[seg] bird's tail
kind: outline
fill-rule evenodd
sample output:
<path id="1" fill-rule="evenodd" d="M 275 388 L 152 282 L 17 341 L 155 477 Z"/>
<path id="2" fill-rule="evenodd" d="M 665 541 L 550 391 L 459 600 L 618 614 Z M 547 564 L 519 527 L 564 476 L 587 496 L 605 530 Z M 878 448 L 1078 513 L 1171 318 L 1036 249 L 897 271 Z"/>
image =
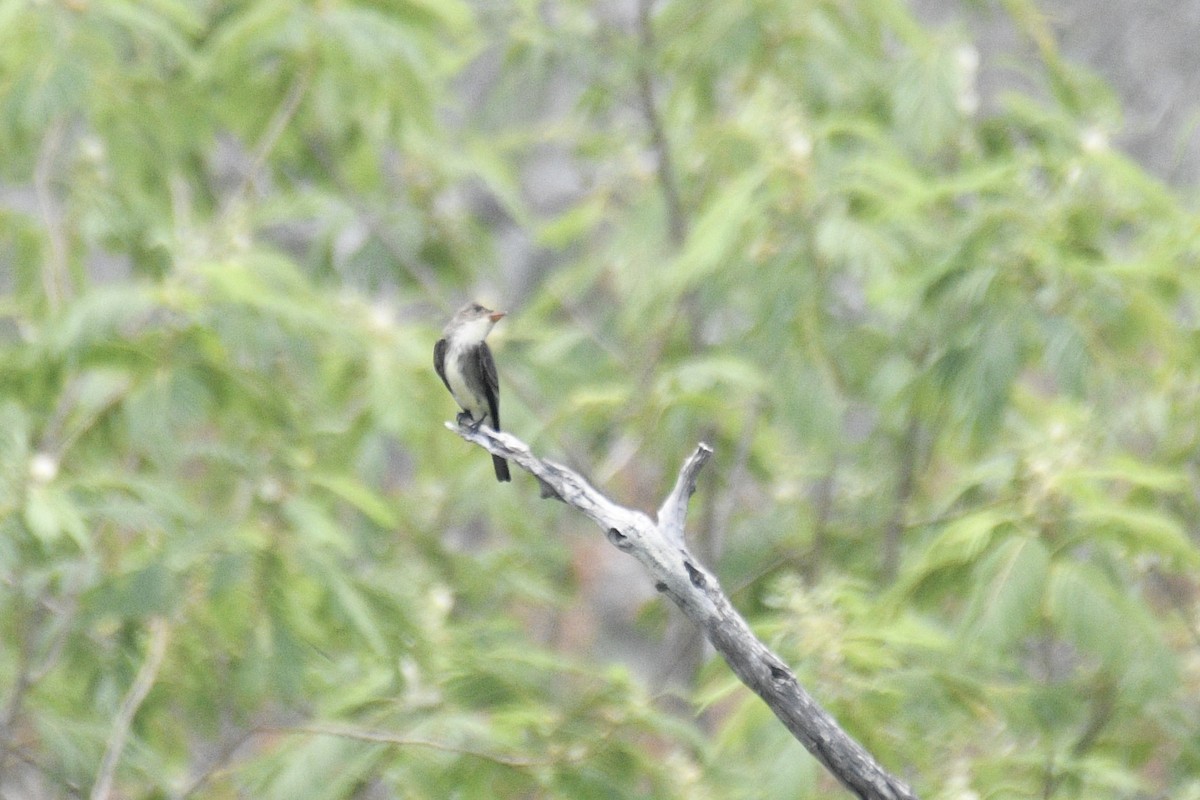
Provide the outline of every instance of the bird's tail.
<path id="1" fill-rule="evenodd" d="M 508 466 L 506 460 L 498 456 L 494 455 L 492 456 L 496 477 L 499 482 L 510 482 L 511 478 Z"/>

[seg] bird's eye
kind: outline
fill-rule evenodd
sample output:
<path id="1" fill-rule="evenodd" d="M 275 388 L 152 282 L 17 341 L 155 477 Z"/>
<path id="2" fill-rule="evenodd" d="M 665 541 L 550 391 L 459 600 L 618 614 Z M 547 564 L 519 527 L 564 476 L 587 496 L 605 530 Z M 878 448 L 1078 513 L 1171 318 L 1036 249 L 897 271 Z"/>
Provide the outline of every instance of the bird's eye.
<path id="1" fill-rule="evenodd" d="M 476 312 L 484 310 L 482 306 L 478 304 L 474 304 L 471 309 Z"/>

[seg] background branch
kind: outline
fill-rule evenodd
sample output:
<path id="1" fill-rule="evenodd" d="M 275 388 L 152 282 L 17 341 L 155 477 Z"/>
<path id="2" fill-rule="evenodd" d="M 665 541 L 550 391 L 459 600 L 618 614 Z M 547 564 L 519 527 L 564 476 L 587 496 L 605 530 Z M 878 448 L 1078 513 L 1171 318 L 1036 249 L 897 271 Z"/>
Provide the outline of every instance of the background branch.
<path id="1" fill-rule="evenodd" d="M 907 785 L 884 770 L 800 685 L 791 669 L 756 637 L 721 589 L 717 579 L 689 553 L 684 536 L 684 512 L 700 471 L 713 452 L 709 445 L 701 443 L 683 465 L 674 487 L 662 505 L 657 524 L 641 512 L 618 506 L 570 469 L 538 457 L 517 437 L 481 426 L 476 432 L 447 422 L 447 427 L 468 441 L 505 458 L 534 475 L 543 486 L 549 486 L 560 500 L 578 509 L 603 529 L 610 543 L 637 559 L 646 569 L 658 591 L 667 595 L 704 634 L 744 684 L 761 697 L 797 740 L 849 790 L 862 800 L 915 800 L 916 795 Z"/>
<path id="2" fill-rule="evenodd" d="M 652 0 L 639 0 L 637 20 L 639 55 L 637 74 L 639 98 L 644 116 L 650 132 L 652 145 L 655 150 L 657 175 L 666 206 L 669 238 L 672 245 L 679 248 L 687 237 L 687 221 L 683 208 L 671 147 L 662 118 L 655 99 L 651 62 L 655 49 L 655 45 L 651 13 Z"/>
<path id="3" fill-rule="evenodd" d="M 170 632 L 169 624 L 164 617 L 154 617 L 149 622 L 150 638 L 146 656 L 129 690 L 123 700 L 112 729 L 103 760 L 90 796 L 92 800 L 106 800 L 110 795 L 114 778 L 134 716 L 156 681 L 165 654 Z"/>

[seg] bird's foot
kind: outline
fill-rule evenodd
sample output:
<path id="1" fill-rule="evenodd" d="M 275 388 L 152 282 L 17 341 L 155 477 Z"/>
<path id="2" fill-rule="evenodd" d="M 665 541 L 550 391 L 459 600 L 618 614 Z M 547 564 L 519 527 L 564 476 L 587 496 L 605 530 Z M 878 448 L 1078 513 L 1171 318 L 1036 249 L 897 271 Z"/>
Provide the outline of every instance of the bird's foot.
<path id="1" fill-rule="evenodd" d="M 477 420 L 475 420 L 472 414 L 467 411 L 460 411 L 456 417 L 456 421 L 459 426 L 464 427 L 472 433 L 478 432 L 483 422 L 487 419 L 486 415 Z"/>

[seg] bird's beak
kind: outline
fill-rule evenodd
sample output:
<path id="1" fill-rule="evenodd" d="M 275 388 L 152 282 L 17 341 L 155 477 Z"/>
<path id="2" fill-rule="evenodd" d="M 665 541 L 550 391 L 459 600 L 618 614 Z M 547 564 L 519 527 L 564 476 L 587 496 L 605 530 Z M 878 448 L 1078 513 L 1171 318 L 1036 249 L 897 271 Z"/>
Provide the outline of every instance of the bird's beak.
<path id="1" fill-rule="evenodd" d="M 505 312 L 493 312 L 489 314 L 489 318 L 492 322 L 496 322 L 505 316 L 506 316 Z"/>

